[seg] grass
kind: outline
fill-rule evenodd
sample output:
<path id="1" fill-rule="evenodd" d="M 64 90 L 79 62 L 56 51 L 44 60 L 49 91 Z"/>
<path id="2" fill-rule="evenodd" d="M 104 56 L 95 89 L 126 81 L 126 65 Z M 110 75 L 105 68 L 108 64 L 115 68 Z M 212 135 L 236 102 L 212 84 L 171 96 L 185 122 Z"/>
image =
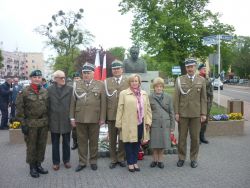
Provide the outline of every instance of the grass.
<path id="1" fill-rule="evenodd" d="M 227 109 L 225 107 L 221 106 L 219 106 L 215 103 L 213 103 L 210 113 L 212 115 L 223 114 L 227 114 Z"/>

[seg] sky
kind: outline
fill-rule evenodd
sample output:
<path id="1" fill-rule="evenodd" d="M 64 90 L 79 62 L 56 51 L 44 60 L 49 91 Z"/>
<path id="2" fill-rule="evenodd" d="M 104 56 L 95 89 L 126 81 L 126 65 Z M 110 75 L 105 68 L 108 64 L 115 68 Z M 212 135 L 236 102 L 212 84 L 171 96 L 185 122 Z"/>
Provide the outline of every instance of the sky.
<path id="1" fill-rule="evenodd" d="M 132 44 L 130 30 L 133 17 L 132 14 L 122 15 L 118 12 L 119 8 L 118 5 L 121 0 L 0 0 L 0 49 L 7 51 L 14 51 L 18 48 L 19 51 L 26 52 L 44 52 L 45 58 L 54 53 L 49 48 L 45 49 L 44 38 L 34 31 L 35 28 L 42 24 L 47 25 L 51 20 L 51 16 L 61 10 L 65 12 L 72 11 L 78 12 L 79 8 L 84 8 L 84 13 L 83 26 L 91 32 L 95 37 L 94 41 L 91 46 L 97 47 L 101 46 L 105 49 L 118 46 L 125 47 L 127 50 Z M 250 36 L 250 26 L 249 21 L 250 15 L 249 6 L 250 2 L 247 0 L 210 0 L 208 7 L 213 12 L 219 12 L 221 15 L 220 20 L 224 23 L 232 25 L 235 27 L 237 36 L 238 35 Z"/>

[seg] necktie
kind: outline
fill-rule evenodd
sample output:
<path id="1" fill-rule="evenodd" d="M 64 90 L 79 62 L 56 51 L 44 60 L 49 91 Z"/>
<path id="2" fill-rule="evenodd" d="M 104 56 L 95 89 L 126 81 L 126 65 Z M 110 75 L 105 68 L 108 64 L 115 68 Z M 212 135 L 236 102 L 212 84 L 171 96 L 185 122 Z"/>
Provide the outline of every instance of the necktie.
<path id="1" fill-rule="evenodd" d="M 189 77 L 192 83 L 193 79 L 190 75 L 190 77 Z"/>
<path id="2" fill-rule="evenodd" d="M 119 78 L 116 78 L 116 84 L 119 85 Z"/>

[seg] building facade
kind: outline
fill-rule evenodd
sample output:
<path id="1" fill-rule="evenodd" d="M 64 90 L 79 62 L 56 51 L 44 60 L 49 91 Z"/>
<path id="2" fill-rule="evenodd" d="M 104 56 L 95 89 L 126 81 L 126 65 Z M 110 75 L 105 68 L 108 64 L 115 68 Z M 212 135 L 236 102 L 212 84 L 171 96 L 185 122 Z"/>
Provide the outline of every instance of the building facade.
<path id="1" fill-rule="evenodd" d="M 45 66 L 45 62 L 43 58 L 43 53 L 36 53 L 22 52 L 16 51 L 14 52 L 2 51 L 2 55 L 4 59 L 2 63 L 3 63 L 4 66 L 0 69 L 0 76 L 1 78 L 10 77 L 18 77 L 22 79 L 28 79 L 29 75 L 32 71 L 36 69 L 40 69 L 43 73 L 44 72 Z"/>

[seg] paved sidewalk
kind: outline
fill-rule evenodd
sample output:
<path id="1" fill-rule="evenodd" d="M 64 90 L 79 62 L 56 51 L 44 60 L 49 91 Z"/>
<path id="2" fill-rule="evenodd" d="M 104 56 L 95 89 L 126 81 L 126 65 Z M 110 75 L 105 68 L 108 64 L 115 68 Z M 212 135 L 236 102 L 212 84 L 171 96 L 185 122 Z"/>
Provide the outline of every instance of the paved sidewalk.
<path id="1" fill-rule="evenodd" d="M 200 148 L 199 165 L 196 169 L 191 169 L 189 159 L 185 163 L 184 167 L 180 168 L 176 167 L 177 155 L 167 155 L 164 162 L 166 167 L 163 170 L 158 168 L 151 169 L 149 165 L 151 161 L 151 156 L 146 156 L 144 160 L 139 162 L 141 168 L 141 172 L 129 173 L 126 168 L 117 167 L 116 169 L 110 170 L 108 166 L 110 162 L 108 158 L 100 158 L 98 161 L 98 170 L 94 172 L 88 167 L 81 172 L 75 173 L 74 170 L 78 163 L 77 151 L 73 151 L 71 157 L 72 169 L 65 169 L 62 164 L 59 171 L 55 172 L 52 170 L 51 151 L 51 145 L 47 145 L 45 160 L 43 166 L 49 169 L 49 174 L 36 179 L 30 177 L 28 165 L 25 162 L 25 144 L 10 145 L 8 131 L 0 131 L 0 188 L 64 188 L 73 187 L 71 188 L 108 187 L 130 188 L 137 187 L 156 187 L 199 188 L 248 188 L 250 184 L 250 150 L 249 146 L 250 140 L 250 123 L 246 120 L 245 129 L 245 133 L 243 136 L 225 137 L 220 136 L 209 138 L 210 144 L 206 145 L 202 144 Z M 224 95 L 220 101 L 224 104 L 227 99 Z M 250 106 L 245 105 L 249 115 Z"/>

